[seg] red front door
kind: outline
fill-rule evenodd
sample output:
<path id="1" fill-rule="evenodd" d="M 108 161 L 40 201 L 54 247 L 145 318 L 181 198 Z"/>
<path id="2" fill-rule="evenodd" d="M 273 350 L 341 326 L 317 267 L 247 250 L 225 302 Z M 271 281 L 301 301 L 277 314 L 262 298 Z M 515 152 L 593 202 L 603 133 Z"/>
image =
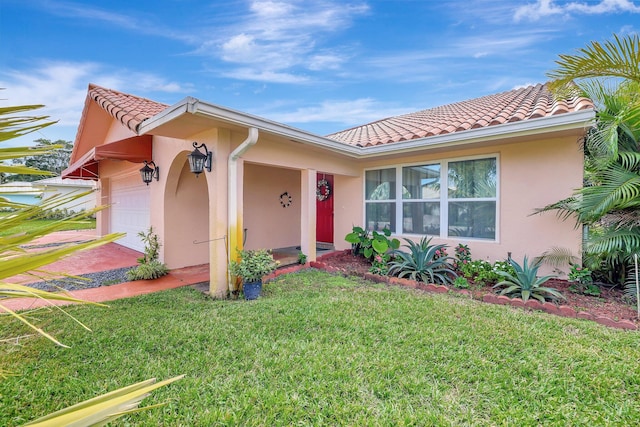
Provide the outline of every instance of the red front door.
<path id="1" fill-rule="evenodd" d="M 316 215 L 316 240 L 319 242 L 330 243 L 334 243 L 334 236 L 333 232 L 334 226 L 333 222 L 334 208 L 334 196 L 333 175 L 329 175 L 322 173 L 317 174 L 318 189 L 316 201 L 317 210 Z"/>

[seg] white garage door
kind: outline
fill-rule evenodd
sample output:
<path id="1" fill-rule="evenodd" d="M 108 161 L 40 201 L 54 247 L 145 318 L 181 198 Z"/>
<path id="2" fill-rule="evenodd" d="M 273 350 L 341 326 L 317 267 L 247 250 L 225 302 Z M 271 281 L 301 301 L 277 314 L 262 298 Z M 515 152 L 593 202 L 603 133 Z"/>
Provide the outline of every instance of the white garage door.
<path id="1" fill-rule="evenodd" d="M 147 231 L 150 224 L 150 191 L 150 187 L 144 184 L 141 180 L 139 173 L 122 178 L 114 179 L 111 182 L 111 232 L 124 232 L 128 234 L 115 242 L 124 246 L 140 251 L 144 251 L 144 245 L 138 235 L 139 231 Z"/>

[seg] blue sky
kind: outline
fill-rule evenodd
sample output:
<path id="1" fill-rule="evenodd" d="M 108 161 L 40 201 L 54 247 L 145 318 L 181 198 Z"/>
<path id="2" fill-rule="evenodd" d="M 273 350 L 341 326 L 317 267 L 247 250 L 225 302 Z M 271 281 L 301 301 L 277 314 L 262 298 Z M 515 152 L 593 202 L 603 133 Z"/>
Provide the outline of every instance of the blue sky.
<path id="1" fill-rule="evenodd" d="M 172 105 L 188 95 L 323 135 L 386 117 L 460 101 L 545 81 L 559 54 L 571 53 L 593 41 L 607 41 L 614 34 L 640 33 L 640 1 L 628 0 L 451 0 L 316 0 L 213 0 L 59 1 L 37 0 L 2 0 L 0 7 L 0 81 L 2 105 L 45 104 L 44 112 L 60 122 L 18 141 L 24 145 L 38 138 L 74 140 L 89 82 Z"/>

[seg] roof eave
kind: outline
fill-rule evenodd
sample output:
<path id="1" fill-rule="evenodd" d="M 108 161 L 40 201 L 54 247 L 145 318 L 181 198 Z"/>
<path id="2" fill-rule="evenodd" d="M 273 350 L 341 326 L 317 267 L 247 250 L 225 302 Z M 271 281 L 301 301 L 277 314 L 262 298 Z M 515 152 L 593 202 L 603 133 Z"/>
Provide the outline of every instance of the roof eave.
<path id="1" fill-rule="evenodd" d="M 363 149 L 361 158 L 367 158 L 391 154 L 405 153 L 422 150 L 471 144 L 489 141 L 495 141 L 503 139 L 568 130 L 581 129 L 586 129 L 591 126 L 595 117 L 595 111 L 590 109 L 580 111 L 508 123 L 492 126 L 426 137 L 413 140 L 367 147 Z"/>
<path id="2" fill-rule="evenodd" d="M 357 159 L 372 158 L 392 154 L 399 154 L 431 149 L 456 146 L 530 135 L 566 130 L 588 128 L 595 117 L 595 111 L 590 109 L 509 123 L 433 136 L 395 143 L 364 147 L 350 145 L 272 121 L 228 108 L 204 102 L 192 97 L 188 97 L 141 123 L 138 129 L 138 135 L 146 134 L 184 114 L 200 115 L 238 126 L 256 128 L 260 131 L 276 135 L 297 142 L 316 146 Z"/>
<path id="3" fill-rule="evenodd" d="M 138 129 L 138 134 L 143 134 L 151 132 L 156 128 L 184 114 L 190 114 L 199 115 L 235 125 L 250 128 L 256 128 L 260 131 L 276 135 L 299 143 L 319 146 L 323 148 L 355 158 L 360 157 L 363 148 L 349 145 L 305 131 L 256 116 L 241 112 L 221 106 L 203 102 L 195 98 L 188 97 L 158 114 L 143 122 Z"/>

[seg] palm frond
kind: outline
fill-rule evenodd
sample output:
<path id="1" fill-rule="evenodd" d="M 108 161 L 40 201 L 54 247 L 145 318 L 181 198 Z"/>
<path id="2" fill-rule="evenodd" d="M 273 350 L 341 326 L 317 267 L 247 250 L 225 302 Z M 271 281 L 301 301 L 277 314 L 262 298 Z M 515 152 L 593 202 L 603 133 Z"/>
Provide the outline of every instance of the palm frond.
<path id="1" fill-rule="evenodd" d="M 582 188 L 580 192 L 582 196 L 582 202 L 580 209 L 579 220 L 584 223 L 594 222 L 609 211 L 615 209 L 622 209 L 631 207 L 640 206 L 640 175 L 634 171 L 630 171 L 618 164 L 614 163 L 610 163 L 608 167 L 601 171 L 599 175 L 602 181 L 601 185 Z"/>
<path id="2" fill-rule="evenodd" d="M 570 264 L 574 264 L 579 262 L 579 258 L 572 253 L 571 249 L 558 247 L 552 247 L 552 248 L 544 252 L 539 256 L 533 259 L 535 263 L 544 264 L 542 263 L 558 268 Z"/>
<path id="3" fill-rule="evenodd" d="M 580 198 L 579 194 L 548 205 L 544 207 L 535 209 L 531 215 L 539 214 L 545 212 L 556 211 L 557 217 L 564 221 L 568 219 L 574 217 L 576 221 L 576 227 L 580 225 L 580 221 L 579 223 L 577 214 L 578 215 L 580 207 Z"/>
<path id="4" fill-rule="evenodd" d="M 104 425 L 124 415 L 159 406 L 155 405 L 145 408 L 138 408 L 139 403 L 154 390 L 167 385 L 184 377 L 183 374 L 157 383 L 154 378 L 125 387 L 63 409 L 33 421 L 25 425 L 43 427 L 67 425 Z"/>
<path id="5" fill-rule="evenodd" d="M 640 82 L 640 37 L 634 34 L 621 37 L 614 34 L 614 39 L 607 41 L 603 44 L 595 41 L 585 48 L 578 49 L 578 54 L 572 55 L 560 55 L 560 59 L 556 61 L 558 67 L 547 75 L 554 80 L 554 87 L 561 87 L 576 79 L 587 78 L 616 77 Z"/>
<path id="6" fill-rule="evenodd" d="M 592 253 L 598 253 L 607 254 L 608 257 L 622 255 L 625 257 L 636 252 L 640 252 L 640 229 L 636 228 L 632 229 L 616 229 L 606 228 L 600 233 L 591 235 L 586 242 L 585 251 Z"/>

